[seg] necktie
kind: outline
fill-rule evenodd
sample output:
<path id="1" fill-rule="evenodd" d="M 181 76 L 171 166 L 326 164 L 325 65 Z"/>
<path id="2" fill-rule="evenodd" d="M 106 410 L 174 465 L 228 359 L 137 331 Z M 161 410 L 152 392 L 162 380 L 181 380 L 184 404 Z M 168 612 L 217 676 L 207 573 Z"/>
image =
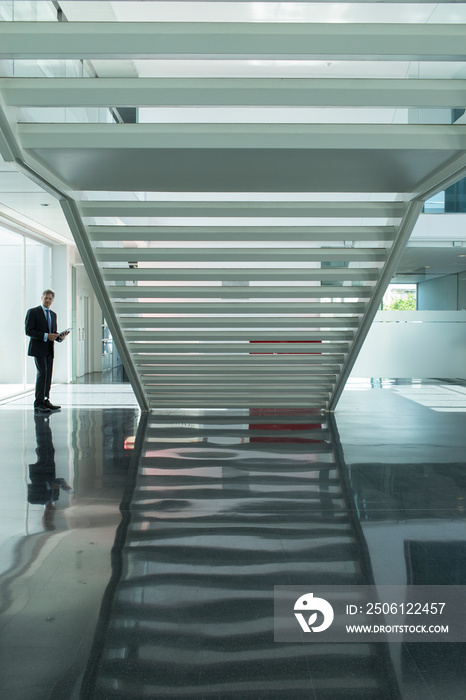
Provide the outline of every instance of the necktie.
<path id="1" fill-rule="evenodd" d="M 52 329 L 51 322 L 51 317 L 49 309 L 46 309 L 47 320 L 48 324 L 49 333 L 51 333 Z"/>

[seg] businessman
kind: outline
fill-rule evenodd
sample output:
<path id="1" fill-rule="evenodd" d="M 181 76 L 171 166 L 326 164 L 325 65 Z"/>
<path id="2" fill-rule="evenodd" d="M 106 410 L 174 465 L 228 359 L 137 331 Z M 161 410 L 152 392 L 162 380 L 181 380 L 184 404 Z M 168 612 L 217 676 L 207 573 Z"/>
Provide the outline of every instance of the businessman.
<path id="1" fill-rule="evenodd" d="M 51 385 L 55 342 L 62 342 L 69 332 L 57 334 L 57 316 L 50 308 L 54 300 L 55 292 L 51 289 L 45 289 L 41 297 L 41 305 L 28 310 L 25 321 L 25 332 L 30 339 L 28 351 L 28 355 L 34 357 L 37 371 L 36 380 L 34 408 L 36 414 L 45 414 L 59 410 L 61 406 L 53 405 L 50 400 L 50 389 Z"/>

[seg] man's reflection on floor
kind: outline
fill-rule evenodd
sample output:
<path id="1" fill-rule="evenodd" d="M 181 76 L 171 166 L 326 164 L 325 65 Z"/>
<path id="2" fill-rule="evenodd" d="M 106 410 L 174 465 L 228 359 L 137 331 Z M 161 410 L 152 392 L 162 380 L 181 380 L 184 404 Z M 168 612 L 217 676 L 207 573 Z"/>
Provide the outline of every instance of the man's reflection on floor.
<path id="1" fill-rule="evenodd" d="M 31 482 L 28 486 L 28 503 L 44 505 L 44 512 L 42 518 L 42 524 L 45 530 L 55 530 L 55 517 L 56 507 L 55 503 L 58 499 L 61 489 L 71 494 L 75 492 L 62 477 L 56 477 L 55 456 L 55 451 L 49 419 L 49 416 L 35 415 L 36 452 L 37 461 L 29 466 L 29 477 Z"/>

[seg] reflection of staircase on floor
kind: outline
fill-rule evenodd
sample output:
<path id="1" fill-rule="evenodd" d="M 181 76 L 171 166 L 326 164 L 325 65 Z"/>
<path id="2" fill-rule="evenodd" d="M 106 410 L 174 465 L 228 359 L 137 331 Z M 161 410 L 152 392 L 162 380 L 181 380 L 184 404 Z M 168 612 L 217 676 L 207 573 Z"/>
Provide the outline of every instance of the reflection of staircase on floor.
<path id="1" fill-rule="evenodd" d="M 151 416 L 141 423 L 135 450 L 139 455 L 127 534 L 115 559 L 121 562 L 121 578 L 116 578 L 100 621 L 98 636 L 81 698 L 183 700 L 350 700 L 395 700 L 398 696 L 382 644 L 275 644 L 273 632 L 273 590 L 275 585 L 343 585 L 371 583 L 359 530 L 355 527 L 342 484 L 330 427 L 312 412 L 274 412 L 275 416 L 243 413 L 232 414 Z M 274 442 L 255 442 L 257 438 L 274 438 Z"/>

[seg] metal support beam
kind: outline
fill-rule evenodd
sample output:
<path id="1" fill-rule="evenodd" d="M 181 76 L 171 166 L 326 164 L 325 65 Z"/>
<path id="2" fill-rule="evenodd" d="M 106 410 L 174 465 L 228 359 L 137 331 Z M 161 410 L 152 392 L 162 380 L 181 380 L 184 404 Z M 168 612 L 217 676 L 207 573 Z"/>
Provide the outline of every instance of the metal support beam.
<path id="1" fill-rule="evenodd" d="M 144 328 L 149 333 L 148 328 L 159 333 L 163 341 L 166 330 L 172 330 L 180 334 L 181 331 L 186 330 L 185 339 L 189 341 L 194 331 L 202 329 L 202 333 L 218 329 L 218 333 L 223 333 L 223 328 L 238 333 L 248 330 L 248 336 L 255 335 L 260 330 L 270 330 L 276 339 L 286 333 L 286 338 L 290 337 L 290 329 L 299 330 L 301 335 L 309 329 L 327 329 L 332 332 L 336 329 L 350 329 L 359 327 L 359 317 L 327 317 L 323 318 L 320 316 L 287 318 L 282 316 L 242 317 L 221 316 L 218 311 L 219 317 L 206 316 L 201 318 L 192 316 L 172 317 L 120 317 L 120 324 L 125 329 L 133 329 Z"/>
<path id="2" fill-rule="evenodd" d="M 107 321 L 110 331 L 126 370 L 139 404 L 142 411 L 149 411 L 149 405 L 143 388 L 119 324 L 111 301 L 107 293 L 94 257 L 90 243 L 87 238 L 84 226 L 81 221 L 76 203 L 67 199 L 61 199 L 60 203 L 77 246 L 79 252 L 99 303 Z"/>
<path id="3" fill-rule="evenodd" d="M 162 379 L 170 377 L 170 381 L 179 382 L 183 381 L 182 377 L 186 377 L 187 381 L 194 378 L 199 379 L 210 377 L 221 377 L 231 379 L 236 379 L 239 372 L 241 377 L 253 378 L 260 374 L 262 379 L 273 380 L 287 376 L 292 377 L 304 377 L 312 381 L 323 381 L 334 382 L 337 375 L 331 373 L 328 369 L 320 367 L 315 368 L 298 366 L 264 367 L 259 366 L 251 367 L 229 365 L 213 368 L 207 364 L 203 366 L 192 365 L 184 368 L 178 365 L 165 366 L 161 365 L 155 366 L 144 366 L 141 370 L 141 377 L 143 382 Z"/>
<path id="4" fill-rule="evenodd" d="M 225 330 L 217 329 L 213 331 L 208 329 L 204 330 L 199 329 L 186 331 L 187 322 L 178 330 L 157 328 L 150 318 L 142 321 L 139 326 L 131 323 L 126 324 L 122 323 L 123 327 L 127 329 L 125 335 L 128 342 L 142 341 L 149 342 L 153 339 L 155 343 L 174 342 L 185 343 L 206 342 L 243 341 L 247 343 L 253 341 L 264 341 L 273 343 L 277 341 L 277 334 L 281 335 L 276 329 L 266 330 L 261 329 L 237 330 Z M 352 341 L 355 336 L 355 331 L 349 330 L 287 330 L 285 340 L 289 341 L 322 343 L 322 341 Z M 191 345 L 195 352 L 197 346 Z M 140 328 L 144 330 L 129 330 Z M 310 351 L 309 344 L 306 351 Z M 242 349 L 247 350 L 247 346 Z M 320 351 L 320 347 L 316 350 Z"/>
<path id="5" fill-rule="evenodd" d="M 404 204 L 400 201 L 308 201 L 195 201 L 83 201 L 79 204 L 82 217 L 162 217 L 166 218 L 175 217 L 225 217 L 273 217 L 288 218 L 292 217 L 339 218 L 401 218 L 404 213 Z"/>
<path id="6" fill-rule="evenodd" d="M 174 314 L 181 314 L 184 318 L 183 323 L 191 314 L 214 314 L 221 315 L 224 319 L 226 314 L 272 314 L 276 315 L 305 314 L 362 314 L 367 306 L 363 303 L 351 302 L 336 302 L 332 301 L 314 302 L 304 301 L 300 302 L 258 301 L 239 301 L 200 302 L 182 303 L 172 301 L 156 302 L 114 302 L 115 311 L 119 314 L 134 314 L 146 319 L 146 314 L 168 314 L 169 318 Z M 308 319 L 308 321 L 316 321 L 321 317 Z"/>
<path id="7" fill-rule="evenodd" d="M 374 291 L 372 298 L 367 306 L 367 310 L 362 320 L 360 328 L 356 335 L 330 402 L 329 410 L 334 411 L 349 376 L 377 312 L 387 287 L 395 272 L 396 268 L 423 207 L 423 201 L 411 201 L 408 206 L 397 237 L 390 251 L 389 256 Z"/>
<path id="8" fill-rule="evenodd" d="M 161 399 L 158 397 L 157 401 L 151 402 L 151 409 L 166 409 L 168 413 L 172 408 L 193 408 L 197 409 L 201 408 L 236 409 L 244 413 L 246 405 L 244 399 L 233 398 L 227 398 L 222 401 L 218 398 L 207 398 L 200 401 L 197 399 L 186 398 L 182 400 L 173 398 L 171 399 Z M 256 407 L 261 409 L 266 407 L 275 408 L 289 408 L 293 409 L 300 408 L 314 412 L 314 417 L 321 414 L 323 405 L 319 402 L 310 402 L 303 399 L 280 399 L 263 398 L 260 402 L 252 400 L 248 403 L 248 409 Z"/>
<path id="9" fill-rule="evenodd" d="M 329 342 L 313 345 L 306 342 L 306 338 L 302 338 L 303 342 L 274 342 L 268 339 L 267 342 L 255 343 L 257 333 L 251 341 L 236 342 L 232 341 L 224 342 L 217 336 L 217 340 L 213 342 L 177 342 L 162 342 L 158 339 L 153 342 L 138 342 L 128 339 L 133 357 L 142 353 L 156 359 L 158 352 L 162 355 L 187 353 L 184 359 L 192 357 L 188 353 L 199 353 L 205 362 L 211 352 L 215 355 L 222 354 L 231 354 L 232 361 L 236 361 L 238 357 L 249 357 L 253 355 L 261 356 L 261 359 L 269 353 L 278 353 L 286 357 L 293 357 L 297 354 L 301 354 L 307 360 L 312 361 L 313 355 L 316 362 L 321 363 L 333 362 L 335 353 L 338 357 L 343 353 L 348 352 L 349 344 L 344 342 Z M 249 333 L 250 338 L 253 333 Z"/>
<path id="10" fill-rule="evenodd" d="M 291 248 L 275 248 L 262 246 L 255 248 L 221 248 L 216 246 L 201 248 L 189 247 L 183 248 L 168 248 L 159 246 L 148 248 L 109 248 L 103 247 L 94 249 L 94 253 L 98 261 L 104 263 L 114 262 L 118 263 L 132 261 L 140 263 L 145 262 L 167 262 L 171 261 L 192 263 L 202 267 L 209 262 L 245 262 L 256 263 L 260 261 L 267 262 L 279 262 L 285 265 L 292 262 L 336 262 L 342 266 L 342 262 L 383 262 L 386 257 L 386 250 L 379 248 L 341 248 L 337 247 Z"/>
<path id="11" fill-rule="evenodd" d="M 271 268 L 249 268 L 239 267 L 235 269 L 223 267 L 215 268 L 142 268 L 129 269 L 103 267 L 101 271 L 103 277 L 107 282 L 114 281 L 118 282 L 125 281 L 129 282 L 152 281 L 222 281 L 249 281 L 288 282 L 309 281 L 328 282 L 334 284 L 338 282 L 355 281 L 359 284 L 364 281 L 373 281 L 378 279 L 380 272 L 379 268 L 349 267 L 334 268 L 296 267 L 285 269 L 277 267 Z"/>
<path id="12" fill-rule="evenodd" d="M 178 299 L 182 298 L 191 303 L 195 300 L 216 298 L 221 299 L 253 300 L 264 299 L 291 299 L 295 301 L 316 298 L 335 298 L 368 299 L 372 294 L 372 286 L 316 286 L 279 286 L 275 285 L 261 286 L 201 286 L 193 285 L 177 287 L 173 286 L 109 285 L 106 290 L 112 299 L 156 299 L 160 301 L 167 299 Z"/>
<path id="13" fill-rule="evenodd" d="M 455 183 L 459 180 L 466 176 L 466 153 L 454 159 L 443 168 L 438 170 L 420 183 L 412 195 L 414 199 L 418 199 L 425 201 Z"/>
<path id="14" fill-rule="evenodd" d="M 464 108 L 466 104 L 466 80 L 410 79 L 373 79 L 353 78 L 347 79 L 289 78 L 285 80 L 276 78 L 84 78 L 2 78 L 0 82 L 0 89 L 8 106 L 43 107 L 114 107 L 119 105 L 134 106 L 218 106 L 361 107 Z"/>
<path id="15" fill-rule="evenodd" d="M 41 22 L 39 32 L 37 22 L 2 22 L 0 26 L 0 59 L 136 59 L 180 57 L 209 58 L 213 57 L 248 58 L 292 58 L 347 60 L 463 61 L 466 57 L 465 29 L 463 24 L 377 24 L 333 23 L 217 22 L 207 23 L 167 22 Z"/>
<path id="16" fill-rule="evenodd" d="M 18 125 L 18 132 L 23 149 L 56 150 L 65 149 L 69 153 L 75 149 L 152 150 L 162 151 L 166 149 L 209 150 L 215 149 L 280 150 L 366 150 L 453 151 L 466 150 L 466 125 L 388 124 L 263 124 L 259 123 L 229 124 L 176 123 L 136 124 L 23 123 Z M 466 48 L 466 35 L 463 42 Z"/>
<path id="17" fill-rule="evenodd" d="M 198 354 L 165 354 L 161 352 L 154 355 L 135 355 L 135 362 L 144 371 L 159 367 L 165 368 L 168 372 L 170 367 L 183 368 L 192 367 L 204 371 L 212 371 L 212 365 L 222 366 L 222 372 L 226 368 L 230 368 L 234 371 L 254 371 L 264 369 L 264 371 L 282 371 L 290 368 L 304 371 L 308 370 L 313 373 L 318 372 L 339 372 L 344 359 L 344 355 L 335 353 L 331 355 L 307 354 L 238 354 L 227 356 L 210 352 L 204 355 Z"/>
<path id="18" fill-rule="evenodd" d="M 237 389 L 241 388 L 245 390 L 259 388 L 274 390 L 276 386 L 286 385 L 285 389 L 295 386 L 310 391 L 316 390 L 329 392 L 332 388 L 332 381 L 324 376 L 310 378 L 305 376 L 286 376 L 278 375 L 266 376 L 253 374 L 249 376 L 243 375 L 237 376 L 213 374 L 202 376 L 189 376 L 175 377 L 164 374 L 160 375 L 143 375 L 143 382 L 147 391 L 166 391 L 172 388 L 181 392 L 188 391 L 195 387 L 198 392 L 201 385 L 209 388 L 224 387 L 228 388 L 233 387 Z"/>
<path id="19" fill-rule="evenodd" d="M 394 226 L 332 226 L 254 226 L 130 226 L 123 226 L 88 226 L 89 238 L 94 242 L 139 241 L 193 241 L 197 243 L 202 241 L 225 242 L 251 241 L 282 242 L 285 235 L 288 242 L 296 241 L 305 242 L 328 242 L 359 241 L 386 242 L 394 240 Z"/>

